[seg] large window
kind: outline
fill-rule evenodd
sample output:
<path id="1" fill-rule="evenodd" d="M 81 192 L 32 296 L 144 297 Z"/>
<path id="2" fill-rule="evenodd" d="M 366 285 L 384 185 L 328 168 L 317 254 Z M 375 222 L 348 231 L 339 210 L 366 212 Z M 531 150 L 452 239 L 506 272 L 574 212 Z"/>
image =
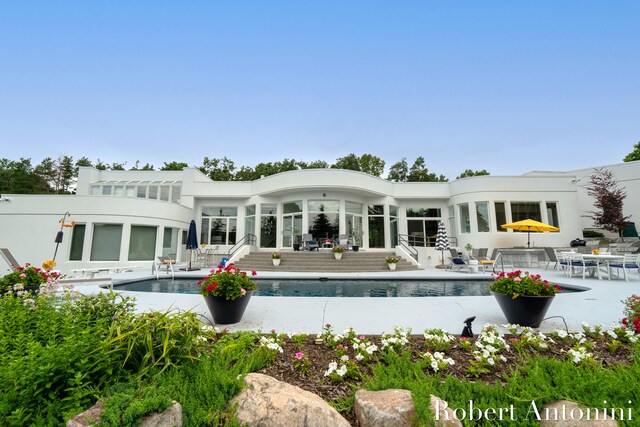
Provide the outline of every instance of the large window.
<path id="1" fill-rule="evenodd" d="M 537 221 L 541 221 L 541 211 L 539 202 L 511 202 L 511 208 L 512 222 L 520 221 L 526 219 L 532 219 Z"/>
<path id="2" fill-rule="evenodd" d="M 476 213 L 478 232 L 490 232 L 489 217 L 489 213 L 488 202 L 475 202 L 476 209 Z"/>
<path id="3" fill-rule="evenodd" d="M 339 231 L 339 222 L 340 202 L 337 200 L 309 200 L 308 206 L 309 231 L 315 239 L 337 239 Z"/>
<path id="4" fill-rule="evenodd" d="M 140 226 L 132 225 L 131 230 L 128 257 L 128 261 L 149 261 L 154 259 L 156 242 L 157 227 L 149 226 Z"/>
<path id="5" fill-rule="evenodd" d="M 495 202 L 494 205 L 496 222 L 497 232 L 505 232 L 508 230 L 500 226 L 507 223 L 506 208 L 506 204 L 503 202 Z"/>
<path id="6" fill-rule="evenodd" d="M 547 216 L 548 220 L 548 224 L 559 228 L 558 212 L 557 203 L 555 202 L 546 202 Z"/>
<path id="7" fill-rule="evenodd" d="M 277 229 L 277 205 L 273 204 L 261 204 L 260 229 L 260 247 L 265 248 L 272 248 L 276 247 Z"/>
<path id="8" fill-rule="evenodd" d="M 363 226 L 362 203 L 345 202 L 346 220 L 346 228 L 348 233 L 353 239 L 353 244 L 358 245 L 362 245 L 362 232 Z"/>
<path id="9" fill-rule="evenodd" d="M 437 232 L 438 224 L 441 218 L 441 209 L 437 208 L 418 208 L 415 207 L 406 209 L 408 238 L 409 244 L 413 246 L 430 247 L 434 247 Z"/>
<path id="10" fill-rule="evenodd" d="M 469 206 L 466 202 L 463 204 L 459 204 L 460 218 L 460 233 L 470 233 L 471 231 L 470 221 Z"/>
<path id="11" fill-rule="evenodd" d="M 256 209 L 255 205 L 250 205 L 245 207 L 245 234 L 251 234 L 256 235 L 255 223 L 255 219 Z"/>
<path id="12" fill-rule="evenodd" d="M 398 225 L 399 221 L 398 216 L 398 207 L 394 206 L 389 206 L 390 230 L 390 239 L 391 247 L 394 248 L 398 245 L 398 236 L 399 232 Z"/>
<path id="13" fill-rule="evenodd" d="M 122 224 L 94 224 L 93 233 L 90 261 L 119 261 L 122 235 Z"/>
<path id="14" fill-rule="evenodd" d="M 237 223 L 237 207 L 221 206 L 204 206 L 202 212 L 201 243 L 213 245 L 233 245 L 236 243 Z"/>
<path id="15" fill-rule="evenodd" d="M 84 224 L 76 224 L 73 229 L 71 240 L 71 245 L 69 259 L 71 261 L 78 261 L 82 260 L 82 255 L 84 247 L 84 241 L 85 237 L 86 225 Z"/>
<path id="16" fill-rule="evenodd" d="M 162 255 L 171 257 L 173 260 L 177 259 L 177 251 L 179 231 L 181 231 L 177 228 L 165 227 L 164 229 L 162 251 Z"/>
<path id="17" fill-rule="evenodd" d="M 385 233 L 384 220 L 384 205 L 369 205 L 368 208 L 369 241 L 369 248 L 384 248 Z"/>

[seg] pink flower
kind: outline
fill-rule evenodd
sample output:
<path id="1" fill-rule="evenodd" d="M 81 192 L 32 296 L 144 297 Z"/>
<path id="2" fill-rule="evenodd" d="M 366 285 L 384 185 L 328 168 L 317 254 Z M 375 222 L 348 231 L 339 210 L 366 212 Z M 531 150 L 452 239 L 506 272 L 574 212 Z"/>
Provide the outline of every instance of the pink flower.
<path id="1" fill-rule="evenodd" d="M 247 292 L 243 287 L 241 290 L 241 292 L 243 296 L 246 295 L 246 291 Z"/>
<path id="2" fill-rule="evenodd" d="M 257 275 L 257 274 L 256 270 L 252 270 L 251 275 L 253 276 Z"/>
<path id="3" fill-rule="evenodd" d="M 363 335 L 359 336 L 360 341 L 361 340 L 364 340 L 366 338 L 364 337 L 366 336 Z"/>
<path id="4" fill-rule="evenodd" d="M 301 352 L 297 352 L 296 354 L 295 352 L 295 358 L 299 360 L 302 360 L 304 356 L 305 355 Z"/>
<path id="5" fill-rule="evenodd" d="M 24 273 L 23 273 L 18 276 L 21 278 L 26 278 L 26 274 Z"/>

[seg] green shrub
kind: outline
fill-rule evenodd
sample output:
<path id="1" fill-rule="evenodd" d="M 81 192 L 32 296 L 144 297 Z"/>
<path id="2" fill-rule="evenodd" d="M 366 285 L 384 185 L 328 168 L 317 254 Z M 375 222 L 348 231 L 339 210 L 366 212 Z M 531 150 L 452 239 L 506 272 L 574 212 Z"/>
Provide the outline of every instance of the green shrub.
<path id="1" fill-rule="evenodd" d="M 586 238 L 603 238 L 604 236 L 604 234 L 603 233 L 588 229 L 584 229 L 583 232 L 583 237 Z"/>

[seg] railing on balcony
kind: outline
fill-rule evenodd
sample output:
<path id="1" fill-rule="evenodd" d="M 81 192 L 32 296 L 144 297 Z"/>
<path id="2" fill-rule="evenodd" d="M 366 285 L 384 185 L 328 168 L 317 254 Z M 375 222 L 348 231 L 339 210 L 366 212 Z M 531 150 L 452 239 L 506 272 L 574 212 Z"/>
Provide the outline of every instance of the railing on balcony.
<path id="1" fill-rule="evenodd" d="M 257 236 L 253 234 L 247 234 L 242 238 L 233 246 L 230 249 L 228 254 L 230 259 L 232 258 L 235 253 L 243 247 L 247 245 L 253 246 L 256 245 L 257 241 Z"/>

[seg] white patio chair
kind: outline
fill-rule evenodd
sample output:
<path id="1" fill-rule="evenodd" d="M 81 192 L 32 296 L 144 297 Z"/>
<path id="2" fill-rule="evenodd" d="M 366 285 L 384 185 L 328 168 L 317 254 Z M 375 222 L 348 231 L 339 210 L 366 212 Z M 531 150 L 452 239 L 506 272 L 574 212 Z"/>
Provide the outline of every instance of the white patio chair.
<path id="1" fill-rule="evenodd" d="M 619 269 L 622 268 L 624 277 L 627 282 L 629 278 L 627 271 L 632 269 L 639 270 L 640 268 L 640 254 L 625 254 L 622 262 L 616 261 L 610 262 L 609 265 L 610 268 L 616 268 L 618 272 L 619 277 Z"/>
<path id="2" fill-rule="evenodd" d="M 573 277 L 574 273 L 576 273 L 579 269 L 582 273 L 582 278 L 585 279 L 587 271 L 591 274 L 595 273 L 597 267 L 597 263 L 591 261 L 587 261 L 583 258 L 583 254 L 579 253 L 565 253 L 565 255 L 569 265 L 568 270 L 569 277 Z"/>

